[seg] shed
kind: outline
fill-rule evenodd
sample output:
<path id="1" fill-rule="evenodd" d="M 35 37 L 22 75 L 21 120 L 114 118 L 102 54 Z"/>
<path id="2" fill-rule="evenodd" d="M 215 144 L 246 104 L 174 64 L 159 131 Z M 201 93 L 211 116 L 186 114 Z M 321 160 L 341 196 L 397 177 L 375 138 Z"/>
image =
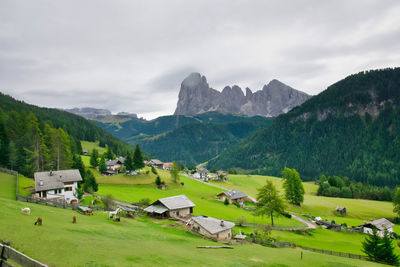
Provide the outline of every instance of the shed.
<path id="1" fill-rule="evenodd" d="M 211 238 L 215 240 L 229 240 L 232 238 L 232 234 L 231 229 L 236 225 L 232 222 L 205 216 L 198 216 L 192 218 L 190 223 L 192 231 L 196 232 L 206 237 Z"/>
<path id="2" fill-rule="evenodd" d="M 171 196 L 173 197 L 162 198 L 156 201 L 143 210 L 147 212 L 147 213 L 155 216 L 164 217 L 181 217 L 181 218 L 189 216 L 193 213 L 193 208 L 195 205 L 187 196 L 183 195 Z"/>

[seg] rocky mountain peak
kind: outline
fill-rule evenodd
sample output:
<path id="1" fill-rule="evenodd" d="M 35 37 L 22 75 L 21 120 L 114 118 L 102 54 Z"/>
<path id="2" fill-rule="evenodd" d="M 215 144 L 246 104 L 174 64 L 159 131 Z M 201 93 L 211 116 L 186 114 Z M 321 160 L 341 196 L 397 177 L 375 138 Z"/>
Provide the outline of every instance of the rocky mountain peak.
<path id="1" fill-rule="evenodd" d="M 198 114 L 210 111 L 218 111 L 224 113 L 240 114 L 252 116 L 258 115 L 270 117 L 278 116 L 280 114 L 285 113 L 294 107 L 301 104 L 311 97 L 304 93 L 296 90 L 275 79 L 270 82 L 266 85 L 264 85 L 263 89 L 254 93 L 248 88 L 246 88 L 246 95 L 238 85 L 230 86 L 225 86 L 221 92 L 209 87 L 206 77 L 198 73 L 192 73 L 184 79 L 181 85 L 177 106 L 174 115 L 191 115 Z"/>

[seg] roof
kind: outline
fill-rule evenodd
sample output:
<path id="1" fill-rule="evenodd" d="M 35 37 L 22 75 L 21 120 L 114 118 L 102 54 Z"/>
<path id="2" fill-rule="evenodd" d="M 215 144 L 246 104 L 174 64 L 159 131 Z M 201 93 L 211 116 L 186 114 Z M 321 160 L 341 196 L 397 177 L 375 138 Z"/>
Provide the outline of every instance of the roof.
<path id="1" fill-rule="evenodd" d="M 194 207 L 195 205 L 187 196 L 183 195 L 176 195 L 178 196 L 174 196 L 160 199 L 157 201 L 156 200 L 157 204 L 159 202 L 160 203 L 170 210 L 174 210 L 179 209 Z"/>
<path id="2" fill-rule="evenodd" d="M 143 210 L 150 213 L 154 213 L 161 214 L 169 210 L 167 209 L 169 208 L 164 207 L 166 206 L 154 204 L 148 207 Z"/>
<path id="3" fill-rule="evenodd" d="M 106 165 L 108 166 L 112 166 L 118 164 L 123 164 L 125 160 L 125 158 L 123 157 L 118 157 L 120 158 L 116 158 L 115 160 L 110 160 L 106 161 Z"/>
<path id="4" fill-rule="evenodd" d="M 240 190 L 232 190 L 228 191 L 225 191 L 220 194 L 224 194 L 228 196 L 228 198 L 233 200 L 241 198 L 245 198 L 248 196 L 245 194 Z"/>
<path id="5" fill-rule="evenodd" d="M 198 216 L 197 217 L 193 217 L 192 220 L 198 224 L 207 231 L 211 234 L 215 234 L 232 228 L 236 225 L 235 224 L 231 222 L 214 218 L 210 217 Z"/>
<path id="6" fill-rule="evenodd" d="M 150 160 L 151 165 L 152 164 L 159 165 L 163 164 L 163 162 L 157 159 L 154 159 Z"/>
<path id="7" fill-rule="evenodd" d="M 380 230 L 383 230 L 391 228 L 395 225 L 385 218 L 380 218 L 382 219 L 375 220 L 371 222 L 368 223 L 373 225 Z"/>
<path id="8" fill-rule="evenodd" d="M 64 183 L 69 182 L 74 182 L 83 181 L 78 169 L 74 169 L 72 170 L 49 171 L 45 172 L 34 172 L 35 186 L 35 192 L 50 190 L 55 189 L 60 189 L 64 188 Z"/>
<path id="9" fill-rule="evenodd" d="M 199 168 L 197 171 L 197 172 L 202 173 L 208 173 L 209 171 L 207 169 L 203 168 Z"/>

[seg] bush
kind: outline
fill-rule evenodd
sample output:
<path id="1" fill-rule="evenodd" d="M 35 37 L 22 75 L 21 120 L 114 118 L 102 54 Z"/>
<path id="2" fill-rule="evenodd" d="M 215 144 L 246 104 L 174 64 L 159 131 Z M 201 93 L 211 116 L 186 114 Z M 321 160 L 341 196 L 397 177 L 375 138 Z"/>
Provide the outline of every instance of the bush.
<path id="1" fill-rule="evenodd" d="M 154 167 L 153 165 L 151 168 L 152 173 L 156 174 L 157 176 L 157 171 Z"/>
<path id="2" fill-rule="evenodd" d="M 233 202 L 234 205 L 239 208 L 241 207 L 239 203 L 237 202 Z"/>
<path id="3" fill-rule="evenodd" d="M 179 183 L 182 185 L 180 186 L 184 186 L 184 182 Z"/>
<path id="4" fill-rule="evenodd" d="M 148 198 L 143 198 L 139 200 L 139 204 L 141 204 L 145 206 L 149 206 L 151 204 L 151 200 Z"/>
<path id="5" fill-rule="evenodd" d="M 224 205 L 229 205 L 230 204 L 228 198 L 225 198 L 224 203 Z"/>
<path id="6" fill-rule="evenodd" d="M 247 218 L 244 216 L 239 216 L 237 219 L 238 225 L 241 226 L 242 226 L 247 223 Z"/>
<path id="7" fill-rule="evenodd" d="M 158 186 L 162 185 L 161 184 L 161 178 L 157 175 L 156 179 L 155 180 L 155 184 Z"/>
<path id="8" fill-rule="evenodd" d="M 104 204 L 106 210 L 111 210 L 113 208 L 114 204 L 114 199 L 112 195 L 108 195 L 101 197 L 101 199 Z"/>
<path id="9" fill-rule="evenodd" d="M 280 214 L 287 218 L 291 218 L 293 216 L 287 212 L 283 212 Z"/>

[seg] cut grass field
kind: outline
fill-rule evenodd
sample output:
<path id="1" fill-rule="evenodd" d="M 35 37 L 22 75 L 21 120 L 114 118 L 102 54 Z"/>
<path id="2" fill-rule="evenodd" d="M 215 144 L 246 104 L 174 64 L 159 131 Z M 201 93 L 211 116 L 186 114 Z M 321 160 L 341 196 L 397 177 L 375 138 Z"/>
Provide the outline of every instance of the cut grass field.
<path id="1" fill-rule="evenodd" d="M 104 153 L 106 150 L 106 148 L 102 147 L 99 146 L 99 141 L 93 142 L 85 141 L 81 141 L 81 143 L 82 149 L 86 149 L 90 155 L 93 149 L 97 149 L 100 154 Z"/>
<path id="2" fill-rule="evenodd" d="M 307 214 L 312 216 L 329 217 L 335 217 L 335 210 L 337 206 L 344 206 L 347 210 L 347 218 L 351 218 L 363 220 L 371 220 L 384 217 L 387 218 L 392 218 L 396 216 L 393 212 L 393 207 L 391 202 L 365 200 L 359 199 L 349 199 L 317 196 L 316 194 L 318 186 L 311 182 L 303 183 L 305 190 L 304 202 L 301 207 L 287 204 L 287 209 L 298 213 Z M 267 179 L 273 182 L 283 195 L 283 182 L 281 178 L 267 176 L 251 175 L 253 176 L 241 175 L 229 175 L 227 182 L 211 182 L 230 189 L 239 189 L 248 194 L 255 197 L 257 193 L 257 189 L 262 187 Z"/>
<path id="3" fill-rule="evenodd" d="M 174 222 L 162 220 L 152 220 L 146 217 L 135 219 L 123 219 L 119 224 L 107 219 L 107 214 L 98 211 L 94 216 L 83 216 L 71 210 L 55 208 L 36 204 L 15 201 L 15 180 L 13 176 L 0 173 L 0 239 L 11 241 L 13 247 L 30 256 L 51 266 L 185 266 L 189 265 L 200 266 L 345 266 L 378 266 L 374 263 L 303 251 L 303 259 L 299 260 L 301 253 L 299 249 L 280 249 L 264 247 L 252 244 L 233 245 L 233 250 L 217 250 L 197 249 L 197 245 L 217 245 L 217 243 L 197 236 L 184 230 L 181 226 L 175 226 Z M 43 218 L 43 226 L 34 226 L 33 223 L 38 216 Z M 20 212 L 22 207 L 31 207 L 31 216 Z M 72 224 L 72 219 L 74 215 L 78 217 L 77 224 Z"/>

